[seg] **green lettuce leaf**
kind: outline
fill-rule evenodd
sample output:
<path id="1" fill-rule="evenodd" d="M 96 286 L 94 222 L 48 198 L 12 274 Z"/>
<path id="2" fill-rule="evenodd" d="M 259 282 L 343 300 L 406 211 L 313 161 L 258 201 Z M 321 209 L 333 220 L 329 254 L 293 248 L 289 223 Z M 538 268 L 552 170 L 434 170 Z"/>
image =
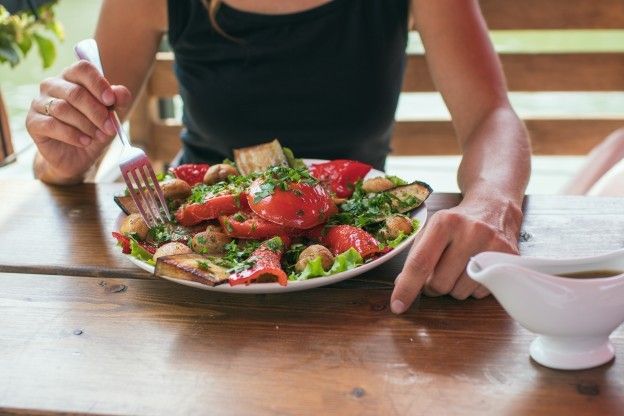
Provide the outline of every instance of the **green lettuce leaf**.
<path id="1" fill-rule="evenodd" d="M 353 248 L 350 249 L 342 253 L 335 257 L 332 267 L 327 272 L 323 269 L 320 256 L 309 262 L 301 273 L 297 274 L 293 274 L 288 278 L 291 280 L 305 280 L 316 277 L 328 276 L 349 270 L 363 264 L 363 259 L 359 253 Z"/>
<path id="2" fill-rule="evenodd" d="M 150 253 L 138 244 L 138 243 L 134 238 L 130 238 L 131 250 L 130 255 L 153 266 L 155 262 L 151 253 Z"/>

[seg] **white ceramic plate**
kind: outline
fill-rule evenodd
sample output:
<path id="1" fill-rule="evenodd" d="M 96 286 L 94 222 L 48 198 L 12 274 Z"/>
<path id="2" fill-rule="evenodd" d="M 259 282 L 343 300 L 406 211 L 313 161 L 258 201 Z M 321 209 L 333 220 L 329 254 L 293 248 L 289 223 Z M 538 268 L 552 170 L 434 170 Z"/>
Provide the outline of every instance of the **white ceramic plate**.
<path id="1" fill-rule="evenodd" d="M 388 261 L 409 247 L 417 234 L 421 231 L 425 224 L 427 219 L 427 208 L 424 202 L 420 207 L 413 211 L 410 215 L 413 219 L 418 219 L 420 226 L 419 230 L 397 246 L 395 249 L 376 259 L 350 270 L 325 277 L 319 277 L 301 281 L 289 281 L 287 286 L 282 286 L 277 283 L 254 283 L 247 285 L 241 285 L 231 286 L 226 283 L 213 287 L 196 282 L 178 279 L 166 276 L 161 277 L 172 282 L 204 290 L 227 293 L 265 294 L 272 293 L 281 293 L 305 290 L 332 284 L 345 280 L 364 273 Z M 125 255 L 129 260 L 140 268 L 152 273 L 154 272 L 154 267 L 129 255 Z M 384 172 L 372 169 L 366 177 L 369 178 L 384 175 Z M 311 159 L 303 159 L 307 165 L 325 162 L 325 160 Z M 116 226 L 116 231 L 125 216 L 123 212 L 118 219 Z"/>

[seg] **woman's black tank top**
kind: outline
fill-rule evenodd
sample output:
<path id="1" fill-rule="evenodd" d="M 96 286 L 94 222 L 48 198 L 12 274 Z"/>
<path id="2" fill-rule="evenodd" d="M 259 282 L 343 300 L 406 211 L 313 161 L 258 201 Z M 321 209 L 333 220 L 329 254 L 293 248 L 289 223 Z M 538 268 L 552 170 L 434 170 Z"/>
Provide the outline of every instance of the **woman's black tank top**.
<path id="1" fill-rule="evenodd" d="M 383 169 L 387 153 L 404 71 L 407 36 L 408 0 L 336 0 L 306 11 L 283 15 L 266 15 L 240 11 L 222 3 L 217 14 L 217 21 L 224 32 L 240 41 L 235 42 L 219 34 L 212 26 L 205 8 L 200 0 L 169 0 L 169 39 L 175 55 L 175 69 L 184 106 L 183 119 L 186 129 L 182 135 L 184 152 L 182 163 L 203 162 L 214 163 L 231 156 L 231 149 L 261 143 L 277 137 L 283 145 L 291 148 L 298 157 L 331 159 L 344 158 L 359 160 Z"/>

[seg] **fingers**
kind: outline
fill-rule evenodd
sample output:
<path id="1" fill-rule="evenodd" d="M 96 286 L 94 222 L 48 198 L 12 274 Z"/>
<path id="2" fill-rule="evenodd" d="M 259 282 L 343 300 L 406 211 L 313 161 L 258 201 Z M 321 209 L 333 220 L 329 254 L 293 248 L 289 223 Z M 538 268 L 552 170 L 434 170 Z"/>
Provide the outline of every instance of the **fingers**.
<path id="1" fill-rule="evenodd" d="M 46 97 L 35 99 L 32 106 L 40 113 L 57 119 L 68 125 L 72 126 L 78 129 L 86 135 L 93 139 L 104 140 L 109 136 L 98 128 L 83 114 L 66 101 L 61 99 Z"/>
<path id="2" fill-rule="evenodd" d="M 66 68 L 62 75 L 63 78 L 71 83 L 79 85 L 87 89 L 89 93 L 105 106 L 111 106 L 115 104 L 116 97 L 109 83 L 94 65 L 84 60 L 81 60 Z"/>
<path id="3" fill-rule="evenodd" d="M 131 105 L 132 101 L 132 95 L 129 90 L 125 87 L 120 85 L 113 85 L 111 87 L 116 98 L 115 101 L 115 109 L 127 109 Z"/>
<path id="4" fill-rule="evenodd" d="M 47 101 L 52 98 L 56 98 L 63 103 L 54 101 L 54 105 L 49 109 L 55 108 L 55 113 L 49 113 L 55 117 L 62 117 L 73 111 L 65 104 L 66 103 L 87 118 L 93 126 L 88 130 L 93 130 L 98 129 L 106 135 L 111 137 L 115 132 L 114 126 L 109 118 L 109 111 L 107 107 L 99 101 L 84 87 L 80 85 L 72 83 L 60 78 L 55 78 L 44 81 L 42 85 L 42 90 L 46 92 L 42 98 Z"/>
<path id="5" fill-rule="evenodd" d="M 414 244 L 411 249 L 403 269 L 395 281 L 395 286 L 391 298 L 391 308 L 392 312 L 399 314 L 407 310 L 421 290 L 426 280 L 434 271 L 436 265 L 445 248 L 449 241 L 450 236 L 446 225 L 442 222 L 438 221 L 433 217 L 431 223 L 423 232 L 421 239 Z"/>
<path id="6" fill-rule="evenodd" d="M 28 129 L 35 141 L 51 138 L 77 147 L 86 147 L 92 143 L 93 139 L 79 129 L 60 120 L 54 117 L 37 113 L 29 116 Z"/>
<path id="7" fill-rule="evenodd" d="M 475 299 L 481 299 L 486 297 L 490 295 L 490 291 L 486 288 L 483 286 L 479 286 L 472 295 Z"/>

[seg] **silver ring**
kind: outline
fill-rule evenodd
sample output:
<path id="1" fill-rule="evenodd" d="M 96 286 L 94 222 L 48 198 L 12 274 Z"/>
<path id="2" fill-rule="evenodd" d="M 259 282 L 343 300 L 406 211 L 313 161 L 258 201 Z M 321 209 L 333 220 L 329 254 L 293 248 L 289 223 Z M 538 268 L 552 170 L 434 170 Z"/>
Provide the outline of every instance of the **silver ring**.
<path id="1" fill-rule="evenodd" d="M 44 104 L 44 111 L 45 115 L 50 116 L 50 108 L 52 104 L 55 100 L 55 98 L 52 98 Z"/>

